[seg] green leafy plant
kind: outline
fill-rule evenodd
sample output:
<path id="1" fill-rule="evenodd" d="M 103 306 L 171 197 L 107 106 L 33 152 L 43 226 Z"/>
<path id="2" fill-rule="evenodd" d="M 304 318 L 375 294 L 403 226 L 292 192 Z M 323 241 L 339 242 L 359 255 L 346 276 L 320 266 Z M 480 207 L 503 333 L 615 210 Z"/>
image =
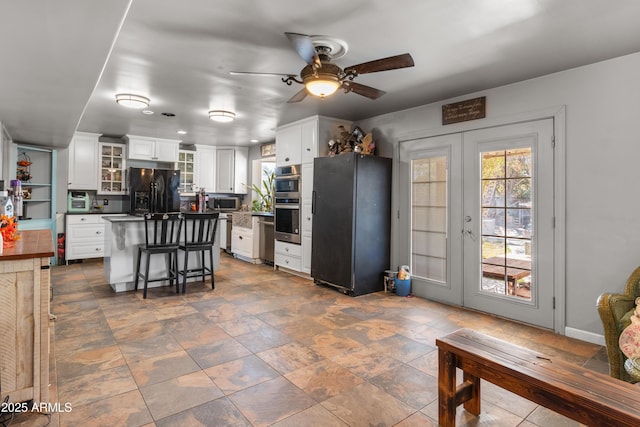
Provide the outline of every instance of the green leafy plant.
<path id="1" fill-rule="evenodd" d="M 274 190 L 274 184 L 275 176 L 274 171 L 264 170 L 266 178 L 262 182 L 262 186 L 258 187 L 257 185 L 253 184 L 251 188 L 257 194 L 258 198 L 253 200 L 252 205 L 252 211 L 273 212 Z"/>

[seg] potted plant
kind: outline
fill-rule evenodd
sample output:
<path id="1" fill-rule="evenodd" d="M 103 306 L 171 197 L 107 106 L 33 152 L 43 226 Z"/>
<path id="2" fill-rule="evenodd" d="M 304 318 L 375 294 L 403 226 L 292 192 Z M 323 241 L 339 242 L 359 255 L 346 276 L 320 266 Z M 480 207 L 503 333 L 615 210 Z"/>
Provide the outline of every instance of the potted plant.
<path id="1" fill-rule="evenodd" d="M 251 187 L 258 197 L 252 201 L 252 210 L 260 212 L 273 212 L 274 190 L 274 183 L 275 175 L 274 171 L 270 171 L 264 170 L 266 177 L 262 182 L 261 188 L 254 184 Z"/>

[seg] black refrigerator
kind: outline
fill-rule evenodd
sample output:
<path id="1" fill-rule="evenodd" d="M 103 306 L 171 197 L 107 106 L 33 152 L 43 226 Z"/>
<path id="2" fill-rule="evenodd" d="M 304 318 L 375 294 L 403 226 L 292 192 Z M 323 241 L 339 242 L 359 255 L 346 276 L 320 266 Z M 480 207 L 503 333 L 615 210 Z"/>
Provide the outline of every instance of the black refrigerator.
<path id="1" fill-rule="evenodd" d="M 312 240 L 311 275 L 316 283 L 331 285 L 352 296 L 360 295 L 383 290 L 383 277 L 390 264 L 391 184 L 391 159 L 354 153 L 348 153 L 330 157 L 322 157 L 314 159 L 312 211 L 313 215 Z"/>
<path id="2" fill-rule="evenodd" d="M 180 196 L 178 190 L 180 183 L 180 170 L 145 168 L 129 168 L 127 176 L 130 201 L 130 209 L 129 213 L 133 215 L 141 215 L 147 213 L 155 213 L 176 212 L 180 212 Z"/>

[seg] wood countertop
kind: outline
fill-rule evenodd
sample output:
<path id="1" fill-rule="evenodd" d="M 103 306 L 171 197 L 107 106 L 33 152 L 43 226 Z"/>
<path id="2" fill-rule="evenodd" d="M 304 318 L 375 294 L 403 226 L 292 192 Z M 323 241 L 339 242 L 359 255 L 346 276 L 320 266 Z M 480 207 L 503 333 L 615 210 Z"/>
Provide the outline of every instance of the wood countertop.
<path id="1" fill-rule="evenodd" d="M 51 231 L 47 229 L 45 230 L 25 230 L 19 231 L 20 240 L 14 241 L 12 247 L 5 247 L 1 256 L 0 261 L 16 260 L 36 258 L 50 257 L 54 256 L 54 248 Z"/>

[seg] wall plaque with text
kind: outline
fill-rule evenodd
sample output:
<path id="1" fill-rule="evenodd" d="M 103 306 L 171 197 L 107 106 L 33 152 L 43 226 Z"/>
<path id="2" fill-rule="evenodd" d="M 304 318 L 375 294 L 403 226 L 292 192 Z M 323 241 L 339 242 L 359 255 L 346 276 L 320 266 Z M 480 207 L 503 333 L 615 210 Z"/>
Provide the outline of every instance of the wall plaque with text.
<path id="1" fill-rule="evenodd" d="M 483 118 L 486 116 L 486 96 L 473 99 L 467 100 L 445 105 L 442 106 L 442 124 L 444 125 L 461 122 Z"/>

